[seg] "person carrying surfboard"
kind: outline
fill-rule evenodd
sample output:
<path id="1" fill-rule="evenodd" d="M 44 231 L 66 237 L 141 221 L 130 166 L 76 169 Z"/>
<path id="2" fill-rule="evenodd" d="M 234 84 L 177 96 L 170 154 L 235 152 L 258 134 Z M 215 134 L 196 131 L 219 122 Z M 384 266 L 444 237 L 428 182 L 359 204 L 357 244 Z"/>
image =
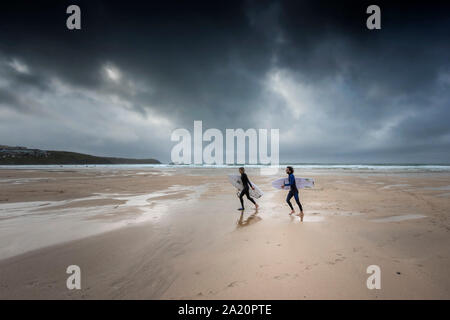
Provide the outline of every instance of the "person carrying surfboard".
<path id="1" fill-rule="evenodd" d="M 299 192 L 296 185 L 295 177 L 293 173 L 294 171 L 293 167 L 290 166 L 286 167 L 286 173 L 287 173 L 289 177 L 288 183 L 286 183 L 282 186 L 283 190 L 285 186 L 290 186 L 290 190 L 287 196 L 286 201 L 291 209 L 291 211 L 289 215 L 291 215 L 295 213 L 294 209 L 290 201 L 292 197 L 294 197 L 296 201 L 296 202 L 300 209 L 300 213 L 297 215 L 300 216 L 301 221 L 303 221 L 303 217 L 304 215 L 302 206 L 299 200 L 299 196 L 298 194 Z"/>
<path id="2" fill-rule="evenodd" d="M 252 190 L 256 189 L 254 187 L 249 180 L 245 172 L 245 171 L 244 167 L 239 167 L 239 171 L 241 175 L 241 180 L 243 185 L 243 189 L 240 194 L 239 196 L 241 204 L 241 208 L 237 209 L 243 211 L 244 207 L 243 196 L 246 195 L 247 199 L 253 203 L 257 209 L 259 206 L 249 194 L 249 187 L 253 189 Z"/>

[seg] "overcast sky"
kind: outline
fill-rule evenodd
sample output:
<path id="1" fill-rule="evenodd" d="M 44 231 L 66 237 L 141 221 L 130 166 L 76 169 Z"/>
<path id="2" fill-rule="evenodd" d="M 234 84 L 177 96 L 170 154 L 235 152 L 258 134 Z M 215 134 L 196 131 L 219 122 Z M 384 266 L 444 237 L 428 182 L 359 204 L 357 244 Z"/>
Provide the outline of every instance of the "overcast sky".
<path id="1" fill-rule="evenodd" d="M 421 1 L 257 1 L 130 1 L 61 1 L 18 1 L 2 3 L 0 14 L 0 144 L 82 152 L 97 155 L 145 158 L 153 157 L 165 162 L 170 162 L 171 132 L 177 128 L 193 129 L 193 120 L 202 120 L 204 128 L 280 128 L 280 158 L 282 162 L 448 163 L 450 158 L 450 5 Z M 82 30 L 72 32 L 66 28 L 66 7 L 71 4 L 79 4 L 82 12 Z M 366 28 L 366 7 L 374 2 L 381 7 L 382 29 L 371 31 Z"/>

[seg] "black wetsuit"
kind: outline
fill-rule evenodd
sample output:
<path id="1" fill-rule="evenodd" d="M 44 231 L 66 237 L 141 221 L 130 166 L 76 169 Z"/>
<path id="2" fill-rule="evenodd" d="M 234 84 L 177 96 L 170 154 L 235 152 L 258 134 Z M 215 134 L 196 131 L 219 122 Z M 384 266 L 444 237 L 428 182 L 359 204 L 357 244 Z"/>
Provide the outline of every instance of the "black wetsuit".
<path id="1" fill-rule="evenodd" d="M 300 203 L 298 194 L 299 192 L 297 188 L 295 180 L 295 176 L 291 173 L 290 175 L 289 173 L 289 183 L 283 185 L 286 186 L 290 186 L 290 190 L 287 196 L 286 201 L 291 209 L 292 210 L 294 211 L 294 209 L 290 201 L 291 198 L 294 197 L 298 206 L 299 206 L 301 212 L 302 211 L 303 211 L 301 203 Z"/>
<path id="2" fill-rule="evenodd" d="M 249 187 L 252 187 L 252 185 L 249 180 L 246 174 L 242 172 L 241 176 L 241 180 L 243 184 L 243 189 L 240 194 L 239 196 L 242 208 L 244 208 L 243 196 L 246 195 L 248 199 L 249 200 L 253 203 L 256 204 L 253 198 L 250 197 L 249 192 Z"/>

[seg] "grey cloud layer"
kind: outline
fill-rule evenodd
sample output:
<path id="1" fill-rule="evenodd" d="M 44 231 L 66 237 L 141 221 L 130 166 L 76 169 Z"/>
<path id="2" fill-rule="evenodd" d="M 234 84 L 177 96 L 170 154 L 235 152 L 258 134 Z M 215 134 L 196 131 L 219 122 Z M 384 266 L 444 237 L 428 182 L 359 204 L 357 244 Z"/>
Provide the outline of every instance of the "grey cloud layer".
<path id="1" fill-rule="evenodd" d="M 449 6 L 439 2 L 423 4 L 416 2 L 379 3 L 382 10 L 382 30 L 372 32 L 365 28 L 365 9 L 370 3 L 362 1 L 188 1 L 148 2 L 78 1 L 82 9 L 82 31 L 70 33 L 65 27 L 65 9 L 69 3 L 44 1 L 26 5 L 33 7 L 24 12 L 21 2 L 6 6 L 0 15 L 0 131 L 3 143 L 74 150 L 98 154 L 135 157 L 153 156 L 170 162 L 170 131 L 178 127 L 192 128 L 193 120 L 203 120 L 205 128 L 281 128 L 280 157 L 282 161 L 361 162 L 447 162 L 450 154 L 450 109 Z M 20 70 L 21 64 L 29 70 Z"/>

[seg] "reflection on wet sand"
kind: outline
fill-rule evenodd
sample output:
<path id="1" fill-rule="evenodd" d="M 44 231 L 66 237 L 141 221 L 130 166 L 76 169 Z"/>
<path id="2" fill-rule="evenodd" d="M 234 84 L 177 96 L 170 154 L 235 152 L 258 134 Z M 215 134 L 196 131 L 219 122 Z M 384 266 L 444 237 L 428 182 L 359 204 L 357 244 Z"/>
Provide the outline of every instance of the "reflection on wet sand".
<path id="1" fill-rule="evenodd" d="M 256 223 L 262 220 L 262 218 L 256 214 L 258 214 L 258 209 L 254 209 L 254 213 L 253 213 L 246 218 L 244 220 L 244 212 L 241 212 L 241 214 L 237 222 L 237 226 L 238 228 L 243 227 L 245 227 Z"/>

